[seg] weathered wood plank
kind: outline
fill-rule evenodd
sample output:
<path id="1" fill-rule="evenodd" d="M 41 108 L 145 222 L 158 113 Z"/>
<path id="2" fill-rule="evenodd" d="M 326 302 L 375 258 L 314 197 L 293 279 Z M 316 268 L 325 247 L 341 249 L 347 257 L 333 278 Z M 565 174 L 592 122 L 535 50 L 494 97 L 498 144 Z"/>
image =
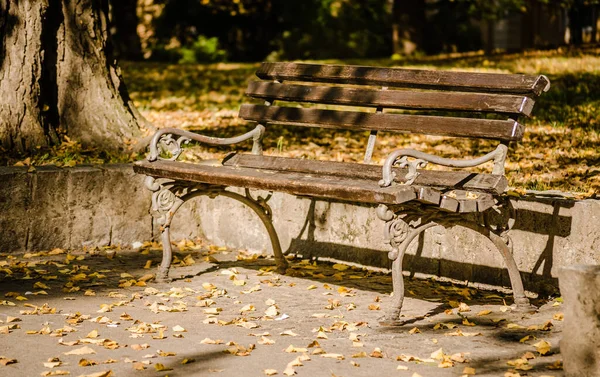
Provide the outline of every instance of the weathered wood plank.
<path id="1" fill-rule="evenodd" d="M 406 87 L 428 89 L 482 92 L 493 92 L 540 95 L 544 91 L 549 89 L 550 82 L 545 76 L 539 75 L 504 74 L 424 70 L 341 65 L 327 65 L 296 63 L 263 63 L 255 75 L 262 79 L 284 81 L 297 81 L 320 82 L 398 87 Z"/>
<path id="2" fill-rule="evenodd" d="M 279 83 L 255 81 L 250 83 L 246 91 L 247 96 L 269 100 L 276 100 L 341 105 L 406 109 L 429 110 L 448 110 L 504 113 L 530 115 L 534 105 L 535 101 L 527 96 L 519 95 L 512 95 L 454 92 L 443 92 L 395 90 L 325 86 L 315 86 L 284 84 Z"/>
<path id="3" fill-rule="evenodd" d="M 231 153 L 223 161 L 223 165 L 260 169 L 311 174 L 317 176 L 323 175 L 372 180 L 378 182 L 382 176 L 382 166 L 332 161 L 307 160 L 283 157 L 263 156 L 248 154 Z M 414 186 L 428 186 L 440 188 L 453 188 L 489 192 L 495 194 L 502 194 L 506 189 L 508 184 L 505 176 L 461 171 L 447 171 L 421 170 L 415 181 Z M 409 170 L 395 168 L 396 175 L 395 181 L 400 183 L 405 182 L 404 178 Z"/>
<path id="4" fill-rule="evenodd" d="M 523 137 L 524 127 L 513 119 L 497 120 L 451 117 L 361 112 L 328 110 L 256 105 L 245 104 L 240 107 L 239 117 L 244 119 L 261 123 L 269 123 L 324 128 L 337 128 L 357 130 L 369 130 L 418 133 L 424 134 L 491 139 L 507 141 L 517 141 Z"/>
<path id="5" fill-rule="evenodd" d="M 270 190 L 294 194 L 335 199 L 354 202 L 392 204 L 400 204 L 416 198 L 415 188 L 408 186 L 397 186 L 382 188 L 374 181 L 328 176 L 316 176 L 309 174 L 227 166 L 218 166 L 202 165 L 172 161 L 139 161 L 134 164 L 134 171 L 138 173 L 156 177 L 226 186 L 230 186 Z"/>

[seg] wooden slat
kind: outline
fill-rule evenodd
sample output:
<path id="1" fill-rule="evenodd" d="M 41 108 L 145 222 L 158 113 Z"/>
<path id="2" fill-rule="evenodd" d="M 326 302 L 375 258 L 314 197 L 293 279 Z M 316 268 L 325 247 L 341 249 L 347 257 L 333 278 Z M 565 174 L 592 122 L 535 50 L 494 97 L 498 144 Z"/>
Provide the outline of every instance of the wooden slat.
<path id="1" fill-rule="evenodd" d="M 371 85 L 398 87 L 407 87 L 427 89 L 484 92 L 493 92 L 538 95 L 549 89 L 549 80 L 544 76 L 513 74 L 505 74 L 441 71 L 355 66 L 307 64 L 301 63 L 263 63 L 255 75 L 262 79 L 285 81 L 300 81 Z"/>
<path id="2" fill-rule="evenodd" d="M 382 178 L 382 166 L 330 161 L 303 160 L 292 158 L 268 156 L 263 156 L 248 154 L 231 153 L 223 161 L 224 166 L 241 167 L 279 171 L 304 173 L 319 176 L 323 175 L 371 180 L 377 182 Z M 453 188 L 489 192 L 495 194 L 502 194 L 506 189 L 508 184 L 505 176 L 461 171 L 447 171 L 421 170 L 419 175 L 416 179 L 414 185 L 419 186 L 430 186 L 440 188 Z M 404 178 L 408 170 L 395 168 L 396 176 L 395 181 L 400 183 L 404 182 Z"/>
<path id="3" fill-rule="evenodd" d="M 354 202 L 392 204 L 400 204 L 416 198 L 415 188 L 408 186 L 396 186 L 384 188 L 379 187 L 377 181 L 343 178 L 332 176 L 316 176 L 308 174 L 226 166 L 213 166 L 160 160 L 155 162 L 139 161 L 134 164 L 134 171 L 141 174 L 158 177 L 223 186 L 230 186 L 269 190 L 294 194 L 335 199 Z"/>
<path id="4" fill-rule="evenodd" d="M 454 92 L 424 92 L 400 90 L 388 90 L 326 86 L 318 86 L 296 85 L 256 81 L 250 83 L 246 91 L 247 96 L 269 100 L 276 100 L 341 105 L 406 109 L 433 110 L 449 110 L 506 113 L 530 115 L 534 105 L 534 100 L 526 96 L 520 95 L 510 95 Z"/>
<path id="5" fill-rule="evenodd" d="M 522 139 L 524 127 L 514 120 L 496 120 L 450 117 L 360 112 L 313 109 L 243 104 L 240 109 L 239 116 L 244 119 L 257 122 L 304 126 L 322 128 L 339 128 L 357 130 L 369 130 L 404 132 L 461 137 L 481 138 L 508 141 L 516 141 Z"/>

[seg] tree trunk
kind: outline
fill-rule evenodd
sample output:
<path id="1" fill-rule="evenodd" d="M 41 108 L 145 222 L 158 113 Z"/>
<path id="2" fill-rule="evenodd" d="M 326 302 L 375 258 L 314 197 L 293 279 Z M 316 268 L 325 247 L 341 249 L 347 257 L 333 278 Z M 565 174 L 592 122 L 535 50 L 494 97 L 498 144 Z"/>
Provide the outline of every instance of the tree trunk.
<path id="1" fill-rule="evenodd" d="M 0 0 L 0 106 L 0 146 L 8 150 L 25 151 L 59 142 L 59 134 L 65 134 L 86 146 L 109 150 L 141 149 L 145 146 L 139 141 L 150 133 L 152 126 L 140 116 L 130 100 L 118 68 L 112 57 L 107 26 L 107 0 L 38 0 L 34 1 Z"/>
<path id="2" fill-rule="evenodd" d="M 410 55 L 422 47 L 425 22 L 425 0 L 394 0 L 392 12 L 392 37 L 394 54 L 399 54 Z"/>
<path id="3" fill-rule="evenodd" d="M 137 12 L 137 0 L 110 0 L 111 10 L 111 21 L 115 31 L 114 36 L 114 41 L 116 52 L 119 58 L 130 60 L 141 60 L 143 57 L 140 38 L 137 32 L 137 27 L 139 23 Z"/>
<path id="4" fill-rule="evenodd" d="M 569 19 L 570 39 L 570 43 L 577 46 L 582 44 L 583 40 L 583 31 L 584 17 L 583 6 L 581 0 L 576 0 L 569 9 L 568 13 Z"/>

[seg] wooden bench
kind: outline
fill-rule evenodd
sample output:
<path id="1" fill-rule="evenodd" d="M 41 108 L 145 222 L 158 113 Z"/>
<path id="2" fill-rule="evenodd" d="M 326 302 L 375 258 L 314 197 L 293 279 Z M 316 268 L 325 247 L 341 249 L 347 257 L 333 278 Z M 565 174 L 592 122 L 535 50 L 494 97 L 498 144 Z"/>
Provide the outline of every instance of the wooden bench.
<path id="1" fill-rule="evenodd" d="M 448 227 L 459 225 L 470 228 L 489 238 L 502 254 L 507 265 L 516 304 L 520 307 L 529 307 L 518 268 L 513 258 L 508 232 L 515 218 L 504 193 L 507 188 L 504 167 L 509 144 L 522 139 L 524 130 L 517 118 L 531 115 L 536 97 L 550 88 L 546 76 L 418 70 L 373 67 L 287 63 L 263 63 L 256 74 L 262 81 L 250 82 L 246 92 L 247 96 L 264 101 L 264 104 L 242 104 L 238 116 L 257 124 L 253 130 L 237 137 L 216 138 L 171 128 L 161 129 L 153 136 L 147 161 L 136 162 L 135 172 L 147 175 L 146 186 L 153 191 L 152 211 L 161 225 L 164 254 L 157 278 L 166 280 L 172 256 L 169 232 L 171 221 L 178 208 L 186 201 L 199 195 L 224 196 L 239 200 L 256 212 L 268 231 L 279 271 L 284 274 L 287 265 L 271 220 L 271 210 L 265 198 L 254 198 L 249 190 L 256 189 L 342 201 L 366 203 L 376 206 L 376 214 L 384 223 L 385 236 L 389 243 L 394 294 L 392 307 L 386 317 L 386 323 L 398 323 L 403 300 L 402 258 L 410 243 L 423 231 L 436 225 Z M 262 139 L 271 124 L 366 131 L 364 163 L 320 161 L 262 155 Z M 382 166 L 370 164 L 377 133 L 386 131 L 497 140 L 497 148 L 482 156 L 460 160 L 443 158 L 411 149 L 398 149 L 389 155 Z M 252 153 L 231 153 L 221 161 L 202 163 L 188 163 L 175 161 L 182 151 L 182 144 L 193 140 L 211 145 L 227 145 L 253 140 Z M 475 167 L 488 162 L 494 164 L 490 174 L 461 170 L 448 171 L 422 170 L 428 163 L 457 168 Z M 228 187 L 245 188 L 245 195 L 227 190 Z M 350 107 L 343 110 L 331 109 L 332 105 Z M 311 104 L 298 108 L 297 103 Z"/>

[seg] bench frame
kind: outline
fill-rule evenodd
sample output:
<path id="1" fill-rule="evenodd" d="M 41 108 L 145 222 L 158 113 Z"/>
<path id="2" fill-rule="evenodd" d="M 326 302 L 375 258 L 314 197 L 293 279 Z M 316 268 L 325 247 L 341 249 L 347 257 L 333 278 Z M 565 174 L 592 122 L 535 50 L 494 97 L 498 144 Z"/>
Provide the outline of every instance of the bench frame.
<path id="1" fill-rule="evenodd" d="M 498 250 L 505 261 L 513 291 L 514 301 L 518 309 L 528 310 L 532 308 L 525 294 L 521 276 L 512 254 L 512 243 L 509 233 L 515 222 L 516 213 L 506 196 L 481 192 L 483 200 L 475 201 L 463 200 L 458 211 L 459 199 L 443 195 L 440 203 L 440 192 L 422 187 L 413 200 L 408 200 L 400 204 L 379 204 L 376 209 L 376 216 L 384 222 L 384 237 L 391 250 L 387 255 L 392 262 L 393 297 L 391 307 L 380 323 L 388 325 L 403 325 L 400 314 L 404 298 L 404 285 L 402 271 L 403 256 L 412 242 L 424 231 L 438 225 L 448 228 L 462 226 L 471 229 L 489 239 Z M 188 200 L 201 196 L 212 198 L 223 196 L 239 201 L 254 211 L 264 225 L 270 238 L 278 272 L 284 274 L 288 266 L 272 221 L 272 211 L 268 204 L 271 193 L 266 197 L 254 197 L 246 186 L 244 195 L 226 189 L 226 185 L 204 183 L 186 179 L 170 179 L 150 174 L 141 164 L 136 164 L 135 171 L 148 174 L 144 184 L 152 193 L 152 213 L 160 226 L 163 249 L 163 258 L 156 277 L 157 281 L 167 281 L 172 258 L 170 235 L 171 222 L 178 209 Z M 378 184 L 383 188 L 390 186 L 400 171 L 405 175 L 402 179 L 404 186 L 412 186 L 419 175 L 419 171 L 429 163 L 453 167 L 474 167 L 490 161 L 494 163 L 492 174 L 503 175 L 508 141 L 502 141 L 495 150 L 478 158 L 463 160 L 446 159 L 411 149 L 399 149 L 389 155 L 382 168 L 382 178 Z M 229 138 L 214 138 L 174 128 L 160 129 L 151 140 L 148 161 L 167 160 L 175 161 L 181 154 L 183 144 L 196 141 L 210 145 L 230 145 L 253 140 L 252 155 L 262 155 L 262 140 L 266 128 L 260 122 L 254 129 L 240 136 Z M 372 131 L 365 155 L 365 162 L 369 162 L 375 144 Z M 535 86 L 539 92 L 549 90 L 549 81 L 545 78 L 547 83 L 535 81 Z M 160 156 L 161 151 L 171 155 L 168 159 Z M 265 104 L 270 107 L 272 101 Z M 519 125 L 515 122 L 515 131 Z M 532 103 L 527 111 L 531 111 Z"/>

